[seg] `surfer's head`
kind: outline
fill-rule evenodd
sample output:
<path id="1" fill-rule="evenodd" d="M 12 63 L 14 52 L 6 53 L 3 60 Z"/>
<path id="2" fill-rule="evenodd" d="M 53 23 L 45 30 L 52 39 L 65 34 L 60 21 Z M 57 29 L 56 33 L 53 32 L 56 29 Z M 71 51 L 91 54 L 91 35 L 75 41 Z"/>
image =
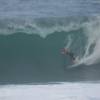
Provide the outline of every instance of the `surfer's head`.
<path id="1" fill-rule="evenodd" d="M 69 52 L 70 51 L 66 48 L 62 48 L 64 49 L 61 49 L 61 54 L 65 54 Z"/>

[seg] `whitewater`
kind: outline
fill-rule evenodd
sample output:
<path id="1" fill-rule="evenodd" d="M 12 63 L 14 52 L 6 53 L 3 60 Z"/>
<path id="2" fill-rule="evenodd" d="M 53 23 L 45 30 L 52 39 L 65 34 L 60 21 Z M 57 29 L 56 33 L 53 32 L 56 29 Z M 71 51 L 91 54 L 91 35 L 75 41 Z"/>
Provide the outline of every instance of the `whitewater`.
<path id="1" fill-rule="evenodd" d="M 8 85 L 0 86 L 0 100 L 34 100 L 32 99 L 39 100 L 100 100 L 100 84 L 98 83 L 72 83 L 68 82 L 68 83 L 61 82 L 59 83 L 53 83 L 41 84 L 33 85 L 35 84 L 27 85 Z"/>

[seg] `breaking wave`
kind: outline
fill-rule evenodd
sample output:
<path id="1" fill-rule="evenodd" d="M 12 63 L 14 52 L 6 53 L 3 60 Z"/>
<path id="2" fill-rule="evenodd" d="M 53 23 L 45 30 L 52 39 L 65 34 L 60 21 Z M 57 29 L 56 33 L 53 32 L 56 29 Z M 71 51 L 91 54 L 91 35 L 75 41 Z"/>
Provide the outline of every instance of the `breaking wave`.
<path id="1" fill-rule="evenodd" d="M 64 58 L 64 61 L 61 54 L 60 56 L 60 49 L 64 47 L 69 49 L 75 53 L 75 56 L 78 56 L 81 61 L 83 61 L 84 66 L 80 66 L 80 68 L 86 67 L 90 66 L 95 67 L 95 64 L 98 64 L 99 67 L 100 59 L 100 18 L 99 16 L 85 17 L 73 17 L 69 16 L 71 17 L 60 18 L 62 17 L 42 18 L 37 18 L 33 19 L 31 18 L 4 18 L 0 19 L 0 41 L 1 51 L 0 49 L 1 71 L 5 72 L 0 75 L 1 76 L 3 76 L 5 82 L 6 78 L 9 80 L 12 76 L 13 80 L 18 74 L 18 72 L 20 76 L 24 76 L 25 81 L 29 81 L 29 76 L 31 81 L 32 80 L 34 75 L 34 80 L 39 80 L 42 78 L 49 80 L 49 79 L 54 78 L 53 80 L 59 80 L 59 76 L 61 80 L 66 80 L 66 75 L 64 75 L 62 68 L 62 66 L 66 66 L 66 68 L 69 64 L 69 62 L 68 58 Z M 97 76 L 93 74 L 93 71 L 89 72 L 88 71 L 90 70 L 85 69 L 89 75 L 86 75 L 86 71 L 85 74 L 86 76 L 80 74 L 84 74 L 79 71 L 81 70 L 76 70 L 73 74 L 73 70 L 71 70 L 70 74 L 68 71 L 67 74 L 67 79 L 74 79 L 82 75 L 81 79 L 86 79 L 87 77 L 91 79 L 95 79 L 95 77 L 99 78 L 99 70 L 93 70 L 97 72 Z M 27 75 L 27 73 L 32 73 L 28 75 L 27 79 L 25 79 Z M 4 77 L 6 73 L 10 77 Z M 23 80 L 21 79 L 23 78 L 19 79 L 17 76 L 16 80 Z M 24 75 L 22 75 L 23 70 L 25 71 Z M 3 80 L 2 77 L 0 77 L 0 80 Z M 51 77 L 55 75 L 55 78 Z M 5 63 L 6 60 L 6 65 Z M 83 70 L 82 68 L 81 71 Z"/>

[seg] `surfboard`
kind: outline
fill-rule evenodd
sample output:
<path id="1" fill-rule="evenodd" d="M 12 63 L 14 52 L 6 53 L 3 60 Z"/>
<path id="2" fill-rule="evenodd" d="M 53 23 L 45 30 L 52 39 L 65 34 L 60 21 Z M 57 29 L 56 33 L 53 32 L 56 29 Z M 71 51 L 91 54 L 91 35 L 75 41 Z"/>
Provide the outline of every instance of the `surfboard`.
<path id="1" fill-rule="evenodd" d="M 72 68 L 77 67 L 84 63 L 85 62 L 81 59 L 79 59 L 78 56 L 74 62 L 74 64 L 68 66 L 67 68 Z"/>
<path id="2" fill-rule="evenodd" d="M 76 63 L 69 66 L 66 68 L 72 68 L 77 67 L 83 63 L 81 62 L 77 63 Z"/>

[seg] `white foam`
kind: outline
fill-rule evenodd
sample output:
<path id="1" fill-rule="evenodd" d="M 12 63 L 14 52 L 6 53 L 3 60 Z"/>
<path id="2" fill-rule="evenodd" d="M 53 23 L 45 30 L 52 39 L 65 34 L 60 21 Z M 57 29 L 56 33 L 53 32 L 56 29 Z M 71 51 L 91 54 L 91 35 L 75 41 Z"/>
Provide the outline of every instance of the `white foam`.
<path id="1" fill-rule="evenodd" d="M 86 22 L 81 24 L 82 29 L 83 27 L 84 33 L 84 34 L 87 38 L 87 42 L 85 48 L 85 52 L 83 56 L 83 57 L 80 58 L 78 62 L 80 64 L 76 64 L 78 65 L 83 63 L 87 65 L 96 64 L 96 63 L 100 63 L 100 17 L 92 17 L 94 18 L 90 18 L 90 20 Z M 90 53 L 91 47 L 92 46 L 94 45 L 92 52 L 93 53 Z M 78 55 L 79 57 L 81 56 L 79 55 Z M 76 65 L 75 67 L 77 67 Z M 81 33 L 80 34 L 81 36 Z"/>
<path id="2" fill-rule="evenodd" d="M 84 56 L 84 62 L 89 65 L 92 64 L 100 62 L 100 18 L 99 17 L 95 17 L 97 18 L 91 20 L 88 22 L 84 24 L 84 30 L 86 37 L 87 35 L 88 42 L 86 46 L 86 48 Z M 89 55 L 90 49 L 93 44 L 95 45 L 93 49 L 93 52 L 90 54 Z"/>
<path id="3" fill-rule="evenodd" d="M 77 24 L 75 20 L 75 22 L 73 21 L 72 23 L 70 20 L 69 24 L 67 21 L 69 20 L 65 21 L 67 20 L 63 18 L 62 19 L 56 18 L 58 19 L 53 18 L 55 19 L 52 18 L 48 19 L 40 19 L 42 20 L 37 19 L 31 19 L 27 18 L 29 19 L 25 18 L 27 19 L 22 18 L 24 19 L 20 18 L 15 18 L 9 19 L 10 18 L 6 19 L 0 19 L 1 24 L 0 27 L 0 34 L 6 35 L 13 34 L 19 32 L 23 32 L 27 34 L 37 34 L 44 38 L 50 34 L 52 34 L 56 32 L 60 32 L 64 31 L 67 32 L 79 29 L 80 28 L 80 24 L 78 21 Z M 42 24 L 41 22 L 42 21 Z M 63 24 L 60 24 L 61 23 Z"/>
<path id="4" fill-rule="evenodd" d="M 100 84 L 98 83 L 96 84 L 95 82 L 94 84 L 90 83 L 63 83 L 61 84 L 53 84 L 49 85 L 51 84 L 43 85 L 16 85 L 0 86 L 0 100 L 35 100 L 33 99 L 38 100 L 100 100 L 100 94 L 99 96 L 100 90 Z"/>
<path id="5" fill-rule="evenodd" d="M 68 42 L 65 47 L 66 48 L 70 48 L 70 47 L 72 43 L 72 38 L 70 34 L 66 39 L 65 42 Z M 67 39 L 68 37 L 68 41 Z"/>

